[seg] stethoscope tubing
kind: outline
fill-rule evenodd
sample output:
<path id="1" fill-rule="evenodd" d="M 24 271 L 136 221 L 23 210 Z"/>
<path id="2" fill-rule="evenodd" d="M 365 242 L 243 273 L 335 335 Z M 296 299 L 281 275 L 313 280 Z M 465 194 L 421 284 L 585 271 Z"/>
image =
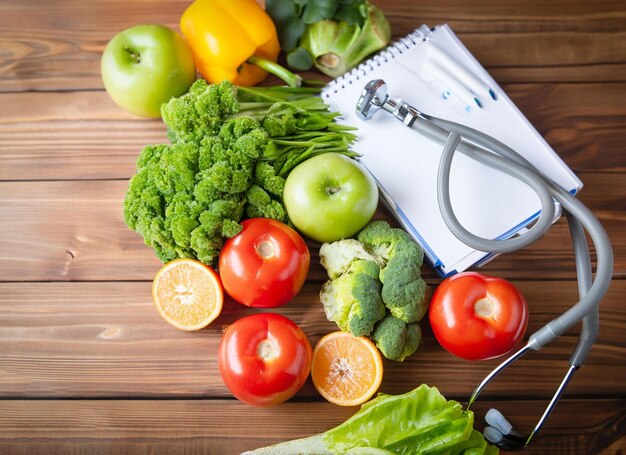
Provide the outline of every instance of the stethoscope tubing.
<path id="1" fill-rule="evenodd" d="M 387 111 L 406 125 L 443 146 L 437 177 L 438 205 L 444 221 L 450 230 L 461 242 L 480 251 L 496 253 L 512 252 L 529 245 L 543 236 L 555 220 L 555 201 L 559 203 L 567 219 L 573 247 L 578 285 L 579 301 L 558 317 L 552 320 L 531 335 L 526 344 L 497 366 L 475 389 L 468 403 L 468 409 L 488 384 L 504 370 L 531 350 L 540 350 L 582 320 L 582 327 L 578 342 L 569 360 L 569 367 L 556 391 L 530 435 L 526 437 L 514 431 L 511 424 L 497 410 L 492 409 L 486 417 L 488 424 L 485 434 L 491 442 L 507 450 L 518 450 L 524 448 L 539 431 L 556 405 L 575 371 L 581 367 L 596 340 L 599 329 L 599 304 L 608 289 L 613 274 L 613 253 L 608 235 L 595 215 L 578 199 L 539 171 L 527 160 L 512 149 L 494 138 L 469 127 L 427 115 L 400 99 L 388 98 L 385 81 L 372 79 L 365 87 L 357 103 L 356 109 L 360 118 L 367 120 L 379 109 Z M 529 230 L 520 236 L 503 239 L 488 239 L 477 236 L 465 229 L 457 218 L 452 207 L 450 193 L 450 173 L 455 152 L 460 152 L 481 163 L 496 169 L 522 181 L 534 190 L 541 204 L 541 211 L 538 220 Z M 596 253 L 596 275 L 592 274 L 591 259 L 585 231 L 588 233 Z M 488 419 L 490 412 L 493 418 Z"/>
<path id="2" fill-rule="evenodd" d="M 585 318 L 591 312 L 597 315 L 597 308 L 602 298 L 607 291 L 611 280 L 613 269 L 613 253 L 608 235 L 593 213 L 578 199 L 533 168 L 531 164 L 510 148 L 490 137 L 468 127 L 439 119 L 423 116 L 414 123 L 413 128 L 420 125 L 422 131 L 429 130 L 427 135 L 440 141 L 442 135 L 447 133 L 441 158 L 438 175 L 438 199 L 442 217 L 455 236 L 468 245 L 479 250 L 498 253 L 514 251 L 533 242 L 543 235 L 552 223 L 554 212 L 553 198 L 559 202 L 565 212 L 579 223 L 581 228 L 587 231 L 595 247 L 597 259 L 597 272 L 587 292 L 581 295 L 578 303 L 531 335 L 528 342 L 531 349 L 539 350 Z M 458 222 L 451 205 L 449 190 L 449 180 L 452 158 L 457 151 L 476 159 L 482 163 L 491 166 L 525 182 L 537 193 L 542 205 L 542 212 L 538 221 L 528 232 L 516 238 L 496 240 L 484 239 L 470 233 Z M 596 337 L 586 333 L 581 341 L 585 347 L 580 346 L 579 353 L 573 361 L 580 366 Z M 576 260 L 577 270 L 585 263 L 590 261 L 587 247 L 583 253 L 579 253 Z M 480 147 L 462 141 L 462 135 L 477 143 Z"/>

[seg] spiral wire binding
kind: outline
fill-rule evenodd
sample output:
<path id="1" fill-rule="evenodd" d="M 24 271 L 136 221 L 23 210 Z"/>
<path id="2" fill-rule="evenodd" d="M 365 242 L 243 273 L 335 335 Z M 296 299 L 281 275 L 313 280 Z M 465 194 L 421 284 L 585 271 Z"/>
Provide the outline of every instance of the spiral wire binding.
<path id="1" fill-rule="evenodd" d="M 391 44 L 374 56 L 359 65 L 350 71 L 328 83 L 322 94 L 323 98 L 330 98 L 331 94 L 338 94 L 340 89 L 345 89 L 347 84 L 352 84 L 354 80 L 355 82 L 366 76 L 377 67 L 394 59 L 398 56 L 409 50 L 419 43 L 429 40 L 431 31 L 427 26 L 422 26 Z"/>

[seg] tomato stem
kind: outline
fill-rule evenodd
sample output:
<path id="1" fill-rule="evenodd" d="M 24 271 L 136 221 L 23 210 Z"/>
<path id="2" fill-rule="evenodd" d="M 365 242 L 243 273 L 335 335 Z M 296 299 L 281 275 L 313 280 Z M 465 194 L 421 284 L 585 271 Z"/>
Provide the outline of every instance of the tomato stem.
<path id="1" fill-rule="evenodd" d="M 274 246 L 270 240 L 265 240 L 256 246 L 256 253 L 264 259 L 268 259 L 274 256 Z"/>
<path id="2" fill-rule="evenodd" d="M 257 356 L 262 359 L 266 361 L 278 356 L 279 352 L 278 353 L 278 348 L 272 340 L 268 339 L 264 339 L 258 344 L 257 349 Z"/>
<path id="3" fill-rule="evenodd" d="M 483 318 L 489 318 L 493 317 L 495 310 L 494 304 L 491 299 L 486 297 L 477 301 L 474 306 L 474 310 L 476 315 Z"/>

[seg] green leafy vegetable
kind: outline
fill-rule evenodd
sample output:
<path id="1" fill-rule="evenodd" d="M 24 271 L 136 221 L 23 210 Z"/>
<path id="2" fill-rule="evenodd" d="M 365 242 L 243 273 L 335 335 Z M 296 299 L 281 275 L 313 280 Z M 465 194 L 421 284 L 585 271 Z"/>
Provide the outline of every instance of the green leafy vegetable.
<path id="1" fill-rule="evenodd" d="M 137 173 L 131 178 L 124 202 L 124 218 L 127 225 L 140 234 L 163 262 L 182 257 L 196 258 L 208 264 L 214 264 L 226 238 L 236 235 L 241 229 L 240 221 L 245 217 L 266 217 L 288 222 L 282 199 L 285 176 L 300 162 L 314 155 L 331 151 L 354 156 L 348 147 L 355 138 L 350 129 L 334 122 L 335 117 L 317 95 L 318 89 L 281 87 L 261 88 L 241 88 L 226 82 L 210 86 L 203 80 L 197 80 L 185 95 L 173 99 L 162 107 L 162 115 L 172 144 L 148 145 L 137 158 Z"/>
<path id="2" fill-rule="evenodd" d="M 320 298 L 328 319 L 337 323 L 340 329 L 351 332 L 355 336 L 370 336 L 385 357 L 392 360 L 401 361 L 416 351 L 421 341 L 421 331 L 417 322 L 423 318 L 428 308 L 427 287 L 421 276 L 421 266 L 423 262 L 423 250 L 402 229 L 392 228 L 384 221 L 375 221 L 370 223 L 358 234 L 357 239 L 346 239 L 321 245 L 320 259 L 330 278 L 322 287 Z"/>
<path id="3" fill-rule="evenodd" d="M 388 44 L 391 34 L 389 23 L 382 11 L 367 0 L 267 0 L 267 11 L 276 24 L 281 48 L 286 52 L 288 65 L 295 70 L 308 70 L 312 65 L 325 74 L 336 77 L 355 67 L 368 55 L 381 49 Z"/>
<path id="4" fill-rule="evenodd" d="M 468 455 L 495 454 L 500 453 L 496 447 L 489 446 L 481 434 L 473 429 L 474 415 L 470 410 L 464 411 L 458 402 L 446 399 L 436 388 L 423 385 L 403 395 L 392 395 L 380 394 L 374 399 L 363 405 L 359 411 L 344 423 L 324 433 L 247 452 L 244 455 L 278 455 L 373 454 Z"/>

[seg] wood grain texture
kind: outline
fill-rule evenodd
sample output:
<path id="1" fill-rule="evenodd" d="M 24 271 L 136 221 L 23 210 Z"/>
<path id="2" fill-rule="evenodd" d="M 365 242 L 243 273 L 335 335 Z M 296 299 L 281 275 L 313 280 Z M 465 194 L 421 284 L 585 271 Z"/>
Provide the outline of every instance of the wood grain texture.
<path id="1" fill-rule="evenodd" d="M 0 281 L 115 280 L 151 280 L 160 265 L 150 248 L 145 246 L 141 237 L 126 227 L 122 217 L 122 202 L 127 186 L 127 181 L 72 181 L 0 182 L 0 219 L 5 220 L 0 225 Z M 569 234 L 565 220 L 560 220 L 542 239 L 526 249 L 500 257 L 486 266 L 485 270 L 510 278 L 543 279 L 547 277 L 573 279 L 575 275 Z M 614 244 L 615 252 L 615 277 L 626 277 L 626 218 L 624 214 L 626 191 L 622 174 L 581 173 L 580 177 L 587 185 L 580 196 L 601 220 Z M 310 278 L 317 281 L 325 280 L 325 273 L 319 264 L 317 253 L 318 244 L 310 242 L 313 257 Z M 435 278 L 432 270 L 425 266 L 425 276 Z M 390 219 L 389 214 L 381 208 L 380 216 Z"/>
<path id="2" fill-rule="evenodd" d="M 271 409 L 250 408 L 231 398 L 217 371 L 216 352 L 223 327 L 253 311 L 229 300 L 222 315 L 208 328 L 192 334 L 176 330 L 160 319 L 151 302 L 149 285 L 160 264 L 140 237 L 123 225 L 121 203 L 138 153 L 144 145 L 167 140 L 162 122 L 134 117 L 117 107 L 102 89 L 100 58 L 107 41 L 117 32 L 140 23 L 160 23 L 177 29 L 179 16 L 191 0 L 80 1 L 4 0 L 0 3 L 0 454 L 228 454 L 325 430 L 347 419 L 355 410 L 324 403 L 309 381 L 292 401 Z M 394 39 L 421 25 L 448 24 L 585 184 L 580 196 L 606 227 L 615 250 L 615 278 L 601 307 L 601 332 L 585 366 L 577 372 L 544 430 L 526 454 L 625 454 L 626 446 L 626 310 L 623 304 L 626 284 L 626 6 L 622 0 L 600 1 L 483 0 L 391 1 L 375 0 L 391 21 Z M 574 266 L 565 220 L 560 220 L 544 238 L 520 252 L 500 256 L 481 270 L 513 281 L 528 299 L 531 315 L 529 334 L 560 314 L 577 299 Z M 488 407 L 498 407 L 519 429 L 530 430 L 567 368 L 567 359 L 577 340 L 577 327 L 538 353 L 530 353 L 491 384 L 475 405 L 479 430 Z M 422 383 L 434 384 L 448 397 L 463 401 L 498 361 L 469 362 L 454 358 L 439 347 L 425 322 L 421 350 L 402 364 L 386 361 L 382 392 L 403 393 Z M 319 264 L 318 244 L 311 242 L 312 264 L 304 290 L 288 305 L 275 310 L 295 320 L 314 343 L 337 326 L 326 320 L 317 297 L 326 274 Z M 423 270 L 428 283 L 435 286 L 440 280 L 427 266 Z M 381 207 L 376 216 L 390 220 L 390 214 Z M 315 72 L 303 76 L 321 78 Z"/>
<path id="3" fill-rule="evenodd" d="M 186 333 L 173 328 L 162 320 L 152 305 L 149 282 L 99 283 L 3 283 L 0 288 L 0 397 L 52 397 L 163 396 L 226 397 L 230 395 L 220 379 L 216 355 L 222 329 L 239 318 L 255 311 L 233 302 L 227 304 L 221 316 L 206 329 L 195 333 Z M 602 305 L 600 336 L 586 364 L 575 376 L 567 392 L 567 397 L 616 396 L 626 395 L 626 341 L 622 335 L 626 330 L 626 310 L 623 305 L 623 296 L 626 292 L 626 280 L 618 280 L 613 283 Z M 441 348 L 424 321 L 422 345 L 418 353 L 402 363 L 386 361 L 384 379 L 380 391 L 397 393 L 423 383 L 438 385 L 444 395 L 467 396 L 497 362 L 469 362 L 456 359 Z M 485 391 L 485 397 L 550 397 L 567 368 L 567 360 L 577 340 L 578 329 L 573 329 L 554 344 L 537 353 L 531 353 Z M 577 298 L 576 283 L 569 281 L 552 281 L 548 287 L 544 281 L 515 281 L 516 285 L 525 296 L 530 306 L 529 334 L 564 312 Z M 294 300 L 276 311 L 289 317 L 302 327 L 313 345 L 325 334 L 338 328 L 326 319 L 318 297 L 320 284 L 309 281 Z M 311 384 L 307 384 L 298 396 L 318 397 Z"/>
<path id="4" fill-rule="evenodd" d="M 73 179 L 112 179 L 129 178 L 134 174 L 136 157 L 146 144 L 168 142 L 162 121 L 138 118 L 117 107 L 106 93 L 101 91 L 91 92 L 78 91 L 58 93 L 0 93 L 0 180 Z M 626 83 L 611 84 L 611 91 L 604 84 L 547 84 L 507 85 L 503 88 L 563 159 L 576 172 L 587 171 L 626 172 L 626 155 L 623 151 L 626 140 L 626 105 L 615 93 L 626 93 Z"/>
<path id="5" fill-rule="evenodd" d="M 235 454 L 258 447 L 326 431 L 348 418 L 355 412 L 356 408 L 340 408 L 328 403 L 287 403 L 271 409 L 254 409 L 232 400 L 168 400 L 64 401 L 58 400 L 34 401 L 0 401 L 0 438 L 3 443 L 3 455 L 17 455 L 34 453 L 90 455 L 111 454 Z M 626 399 L 574 400 L 564 399 L 534 442 L 524 453 L 564 455 L 619 454 L 626 441 Z M 479 401 L 475 404 L 476 428 L 483 428 L 483 415 L 491 407 L 498 407 L 519 429 L 530 430 L 544 406 L 543 402 L 514 400 L 506 402 Z"/>
<path id="6" fill-rule="evenodd" d="M 595 1 L 589 5 L 571 1 L 546 2 L 526 1 L 513 3 L 493 1 L 472 4 L 459 0 L 426 3 L 422 2 L 388 2 L 383 5 L 391 21 L 394 37 L 402 36 L 423 23 L 433 25 L 448 22 L 477 57 L 494 75 L 499 82 L 533 81 L 625 81 L 626 58 L 621 44 L 626 36 L 626 21 L 620 1 Z M 140 23 L 160 23 L 178 29 L 177 21 L 187 5 L 187 1 L 141 1 L 119 5 L 114 2 L 75 2 L 71 0 L 57 1 L 52 9 L 44 2 L 39 7 L 46 14 L 23 14 L 23 3 L 17 0 L 6 0 L 0 6 L 0 91 L 91 89 L 102 87 L 99 71 L 100 55 L 109 39 L 119 31 Z M 29 2 L 36 9 L 38 2 Z"/>

